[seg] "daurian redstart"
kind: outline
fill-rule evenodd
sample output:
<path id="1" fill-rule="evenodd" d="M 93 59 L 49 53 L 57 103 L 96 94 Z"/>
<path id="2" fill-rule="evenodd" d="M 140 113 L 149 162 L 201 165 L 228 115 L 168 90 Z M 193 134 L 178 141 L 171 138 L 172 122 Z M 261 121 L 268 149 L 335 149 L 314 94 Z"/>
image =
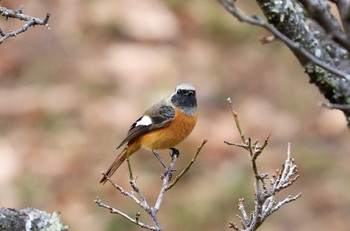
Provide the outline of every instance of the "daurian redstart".
<path id="1" fill-rule="evenodd" d="M 197 111 L 197 105 L 195 88 L 191 84 L 185 83 L 180 83 L 176 88 L 173 94 L 154 105 L 150 108 L 137 120 L 132 125 L 125 138 L 118 147 L 119 148 L 126 143 L 127 145 L 110 166 L 100 182 L 104 184 L 113 174 L 129 155 L 130 156 L 142 147 L 150 150 L 168 149 L 172 148 L 181 142 L 190 134 L 194 127 L 198 118 Z"/>

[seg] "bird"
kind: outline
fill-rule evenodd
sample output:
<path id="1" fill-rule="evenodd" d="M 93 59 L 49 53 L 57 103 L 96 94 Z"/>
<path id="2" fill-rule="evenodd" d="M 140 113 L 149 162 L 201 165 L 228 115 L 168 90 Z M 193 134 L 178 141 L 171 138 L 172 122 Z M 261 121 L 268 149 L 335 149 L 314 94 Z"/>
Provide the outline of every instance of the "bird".
<path id="1" fill-rule="evenodd" d="M 159 150 L 170 149 L 174 151 L 174 147 L 184 140 L 191 132 L 195 126 L 198 118 L 196 92 L 195 87 L 189 83 L 179 83 L 176 87 L 174 91 L 171 95 L 150 107 L 147 111 L 132 124 L 125 138 L 116 149 L 118 149 L 126 143 L 125 147 L 113 162 L 105 173 L 103 177 L 100 181 L 103 185 L 115 172 L 125 160 L 129 156 L 130 156 L 142 148 L 154 151 Z"/>

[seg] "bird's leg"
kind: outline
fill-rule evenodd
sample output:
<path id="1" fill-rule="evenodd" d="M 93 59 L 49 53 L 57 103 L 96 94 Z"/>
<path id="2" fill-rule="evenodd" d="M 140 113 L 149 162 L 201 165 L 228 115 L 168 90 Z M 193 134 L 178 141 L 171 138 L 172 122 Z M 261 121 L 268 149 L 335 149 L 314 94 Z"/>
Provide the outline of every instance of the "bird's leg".
<path id="1" fill-rule="evenodd" d="M 159 155 L 156 151 L 152 149 L 152 152 L 161 164 L 164 168 L 165 169 L 166 169 L 166 165 L 165 164 Z"/>
<path id="2" fill-rule="evenodd" d="M 179 157 L 180 153 L 178 149 L 172 147 L 172 148 L 169 149 L 173 152 L 170 154 L 172 158 L 172 163 L 175 163 L 176 159 Z M 168 173 L 169 175 L 169 181 L 171 180 L 173 172 L 174 172 L 177 170 L 170 167 L 172 166 L 169 166 L 169 167 L 164 174 L 165 177 Z"/>

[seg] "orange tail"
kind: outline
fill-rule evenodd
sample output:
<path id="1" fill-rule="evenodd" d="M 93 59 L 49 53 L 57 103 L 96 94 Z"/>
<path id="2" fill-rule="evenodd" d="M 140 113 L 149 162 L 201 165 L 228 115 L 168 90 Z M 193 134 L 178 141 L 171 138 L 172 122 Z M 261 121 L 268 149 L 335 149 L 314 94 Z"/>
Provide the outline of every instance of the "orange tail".
<path id="1" fill-rule="evenodd" d="M 118 156 L 113 162 L 103 177 L 100 181 L 100 183 L 105 184 L 106 180 L 107 182 L 107 176 L 109 179 L 120 166 L 125 160 L 127 156 L 127 148 L 125 148 Z"/>
<path id="2" fill-rule="evenodd" d="M 100 181 L 100 183 L 105 184 L 106 180 L 107 182 L 107 176 L 109 179 L 120 166 L 125 160 L 127 157 L 127 155 L 131 155 L 132 154 L 140 148 L 137 144 L 136 146 L 134 142 L 133 144 L 129 145 L 129 143 L 113 162 L 103 177 Z"/>

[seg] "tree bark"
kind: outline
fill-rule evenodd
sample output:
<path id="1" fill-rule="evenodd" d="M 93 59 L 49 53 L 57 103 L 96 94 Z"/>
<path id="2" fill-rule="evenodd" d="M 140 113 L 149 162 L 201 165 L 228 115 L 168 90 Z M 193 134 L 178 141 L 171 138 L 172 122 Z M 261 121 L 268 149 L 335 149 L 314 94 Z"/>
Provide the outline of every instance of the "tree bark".
<path id="1" fill-rule="evenodd" d="M 346 73 L 350 73 L 349 51 L 346 48 L 346 44 L 341 44 L 338 38 L 346 36 L 342 33 L 340 24 L 330 12 L 329 6 L 326 1 L 310 0 L 301 0 L 302 4 L 295 0 L 276 1 L 256 0 L 268 21 L 271 24 L 282 33 L 295 42 L 299 43 L 303 48 L 320 60 Z M 350 80 L 342 78 L 325 70 L 307 59 L 296 50 L 291 49 L 303 67 L 310 79 L 310 83 L 314 83 L 319 89 L 322 94 L 333 104 L 347 106 L 342 108 L 348 123 L 348 127 L 350 127 Z"/>
<path id="2" fill-rule="evenodd" d="M 54 212 L 51 214 L 32 208 L 28 208 L 20 210 L 13 209 L 7 208 L 0 208 L 0 231 L 68 231 L 68 227 L 62 224 L 59 218 L 59 212 Z"/>

